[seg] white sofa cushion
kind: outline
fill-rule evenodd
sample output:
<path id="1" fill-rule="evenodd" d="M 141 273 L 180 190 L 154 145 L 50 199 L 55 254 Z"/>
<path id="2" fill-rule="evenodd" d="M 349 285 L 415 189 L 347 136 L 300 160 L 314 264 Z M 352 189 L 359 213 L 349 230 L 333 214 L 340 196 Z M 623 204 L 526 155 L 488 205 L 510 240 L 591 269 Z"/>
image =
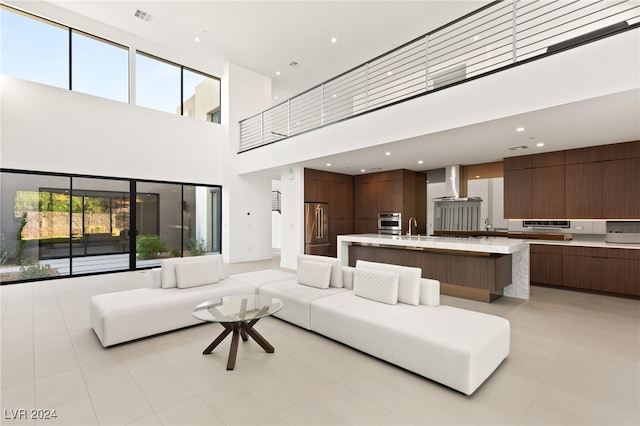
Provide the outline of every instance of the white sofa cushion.
<path id="1" fill-rule="evenodd" d="M 261 296 L 274 297 L 280 299 L 283 303 L 283 308 L 273 315 L 276 317 L 309 330 L 310 328 L 310 310 L 311 302 L 318 299 L 328 297 L 341 292 L 348 292 L 343 288 L 336 288 L 330 287 L 326 289 L 320 289 L 299 284 L 296 278 L 290 280 L 266 284 L 260 287 L 258 291 Z"/>
<path id="2" fill-rule="evenodd" d="M 217 262 L 218 266 L 219 280 L 227 279 L 227 274 L 226 274 L 222 255 L 218 254 L 214 255 L 210 255 L 190 257 L 179 257 L 167 259 L 162 259 L 161 264 L 162 288 L 173 288 L 177 287 L 177 283 L 175 267 L 179 264 L 184 264 L 192 262 L 199 262 L 206 261 Z"/>
<path id="3" fill-rule="evenodd" d="M 181 289 L 195 287 L 219 282 L 219 275 L 217 262 L 207 261 L 200 262 L 191 262 L 175 265 L 177 287 Z"/>
<path id="4" fill-rule="evenodd" d="M 343 287 L 342 272 L 342 264 L 341 260 L 336 258 L 323 256 L 313 255 L 309 255 L 299 254 L 297 257 L 297 262 L 298 268 L 302 260 L 307 260 L 312 261 L 323 262 L 331 264 L 331 274 L 330 287 L 341 288 Z"/>
<path id="5" fill-rule="evenodd" d="M 321 262 L 306 260 L 301 260 L 298 266 L 297 276 L 297 280 L 300 284 L 323 289 L 329 288 L 332 268 L 331 264 L 325 262 Z"/>
<path id="6" fill-rule="evenodd" d="M 418 305 L 420 301 L 421 278 L 422 270 L 419 268 L 395 265 L 359 260 L 357 260 L 355 269 L 362 268 L 392 272 L 399 274 L 398 291 L 398 302 L 400 302 L 412 305 Z"/>
<path id="7" fill-rule="evenodd" d="M 363 268 L 357 268 L 354 273 L 354 294 L 367 299 L 393 305 L 397 304 L 398 298 L 398 274 L 392 272 L 371 270 Z"/>

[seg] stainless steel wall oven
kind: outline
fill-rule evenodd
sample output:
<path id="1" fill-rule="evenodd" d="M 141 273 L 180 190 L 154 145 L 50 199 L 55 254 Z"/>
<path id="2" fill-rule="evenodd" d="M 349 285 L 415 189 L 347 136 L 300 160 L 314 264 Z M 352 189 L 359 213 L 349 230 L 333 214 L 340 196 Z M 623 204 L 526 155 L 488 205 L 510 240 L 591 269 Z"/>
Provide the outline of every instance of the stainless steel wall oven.
<path id="1" fill-rule="evenodd" d="M 383 212 L 378 214 L 378 233 L 380 234 L 401 235 L 402 231 L 402 213 L 387 212 Z"/>

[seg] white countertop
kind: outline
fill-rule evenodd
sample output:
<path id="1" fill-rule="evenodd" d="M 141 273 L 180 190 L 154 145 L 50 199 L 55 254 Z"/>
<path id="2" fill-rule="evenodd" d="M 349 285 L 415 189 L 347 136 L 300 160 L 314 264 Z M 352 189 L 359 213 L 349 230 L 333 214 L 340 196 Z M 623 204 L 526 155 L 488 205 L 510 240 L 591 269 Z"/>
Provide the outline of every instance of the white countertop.
<path id="1" fill-rule="evenodd" d="M 557 240 L 524 239 L 531 244 L 555 245 L 568 246 L 583 247 L 606 248 L 631 249 L 640 249 L 640 244 L 611 243 L 604 241 L 576 240 L 561 241 Z"/>
<path id="2" fill-rule="evenodd" d="M 528 248 L 530 241 L 503 237 L 474 237 L 470 238 L 431 236 L 399 236 L 372 234 L 354 234 L 352 235 L 338 235 L 338 245 L 343 242 L 348 243 L 376 244 L 389 246 L 426 248 L 502 254 L 510 254 Z"/>

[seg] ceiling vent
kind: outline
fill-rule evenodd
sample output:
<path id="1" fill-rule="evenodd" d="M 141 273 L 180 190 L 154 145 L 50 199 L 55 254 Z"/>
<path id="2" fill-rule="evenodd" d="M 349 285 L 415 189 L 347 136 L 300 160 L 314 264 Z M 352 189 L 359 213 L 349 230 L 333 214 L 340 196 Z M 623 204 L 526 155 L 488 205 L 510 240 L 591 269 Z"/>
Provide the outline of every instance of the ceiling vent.
<path id="1" fill-rule="evenodd" d="M 294 61 L 292 61 L 289 65 L 294 68 L 297 68 L 300 64 L 298 62 Z"/>
<path id="2" fill-rule="evenodd" d="M 507 148 L 510 150 L 515 151 L 521 150 L 528 149 L 528 146 L 522 145 L 520 146 L 516 146 Z"/>
<path id="3" fill-rule="evenodd" d="M 153 15 L 150 14 L 139 9 L 137 9 L 134 14 L 134 16 L 140 19 L 148 22 L 152 20 L 153 16 Z"/>

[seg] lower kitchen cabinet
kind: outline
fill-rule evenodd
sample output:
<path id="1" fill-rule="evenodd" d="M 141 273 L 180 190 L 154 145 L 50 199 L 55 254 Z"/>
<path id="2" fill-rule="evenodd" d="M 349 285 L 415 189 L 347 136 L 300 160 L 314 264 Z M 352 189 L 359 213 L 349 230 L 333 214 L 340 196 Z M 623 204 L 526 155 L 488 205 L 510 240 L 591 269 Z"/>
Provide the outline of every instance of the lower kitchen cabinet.
<path id="1" fill-rule="evenodd" d="M 602 282 L 604 263 L 604 251 L 607 250 L 602 248 L 580 247 L 564 247 L 563 254 L 563 286 L 567 287 L 599 291 L 603 290 Z"/>
<path id="2" fill-rule="evenodd" d="M 539 244 L 530 244 L 530 280 L 532 284 L 556 286 L 571 289 L 577 289 L 595 291 L 610 294 L 630 296 L 640 296 L 640 250 L 635 249 L 550 245 Z"/>
<path id="3" fill-rule="evenodd" d="M 530 282 L 538 284 L 554 285 L 558 286 L 563 284 L 563 247 L 551 245 L 533 244 L 530 247 Z"/>
<path id="4" fill-rule="evenodd" d="M 604 263 L 603 278 L 603 290 L 612 293 L 636 296 L 640 296 L 640 250 L 618 249 L 606 249 L 607 255 Z"/>

